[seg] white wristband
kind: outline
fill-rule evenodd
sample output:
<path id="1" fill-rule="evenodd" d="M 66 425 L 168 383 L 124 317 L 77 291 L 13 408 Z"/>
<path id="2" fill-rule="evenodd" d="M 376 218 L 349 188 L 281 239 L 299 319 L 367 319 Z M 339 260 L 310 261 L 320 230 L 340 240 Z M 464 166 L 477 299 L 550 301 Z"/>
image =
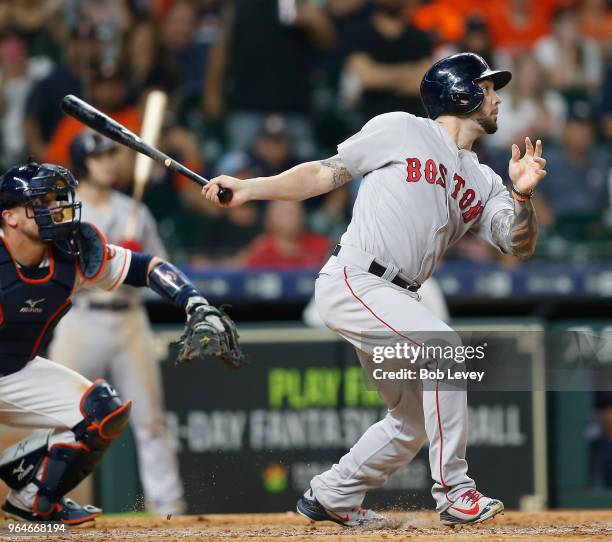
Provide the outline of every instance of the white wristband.
<path id="1" fill-rule="evenodd" d="M 188 315 L 191 311 L 191 310 L 194 305 L 208 305 L 210 304 L 207 299 L 201 296 L 193 296 L 188 299 L 188 301 L 186 307 L 186 312 Z"/>

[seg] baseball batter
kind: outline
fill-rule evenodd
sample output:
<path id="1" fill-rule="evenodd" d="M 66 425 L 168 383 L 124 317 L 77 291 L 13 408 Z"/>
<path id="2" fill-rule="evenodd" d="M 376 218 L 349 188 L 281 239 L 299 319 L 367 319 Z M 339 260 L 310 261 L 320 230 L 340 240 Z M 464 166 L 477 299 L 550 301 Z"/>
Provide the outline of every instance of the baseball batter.
<path id="1" fill-rule="evenodd" d="M 277 176 L 244 181 L 221 175 L 202 190 L 206 198 L 217 203 L 219 186 L 233 189 L 232 206 L 254 199 L 301 200 L 328 192 L 358 176 L 363 176 L 349 227 L 316 281 L 315 293 L 318 310 L 327 325 L 353 344 L 367 376 L 374 370 L 373 349 L 395 334 L 396 341 L 421 344 L 436 337 L 455 345 L 460 340 L 452 330 L 419 302 L 418 288 L 431 274 L 449 246 L 470 231 L 504 251 L 526 259 L 535 251 L 537 228 L 530 195 L 546 173 L 540 140 L 534 147 L 527 137 L 525 155 L 513 144 L 509 165 L 510 191 L 490 168 L 480 163 L 471 148 L 477 139 L 497 130 L 497 109 L 501 99 L 496 92 L 512 79 L 508 71 L 493 71 L 480 56 L 465 52 L 438 61 L 428 71 L 421 82 L 421 95 L 430 119 L 399 112 L 383 114 L 370 120 L 359 132 L 338 146 L 338 154 L 330 159 L 299 165 Z M 414 385 L 390 385 L 387 380 L 374 380 L 377 390 L 389 409 L 386 418 L 369 428 L 357 443 L 331 469 L 313 478 L 311 485 L 298 502 L 297 511 L 314 521 L 330 520 L 346 526 L 374 525 L 384 520 L 378 513 L 360 507 L 368 489 L 382 486 L 392 473 L 409 463 L 428 438 L 432 491 L 442 523 L 449 525 L 481 522 L 501 512 L 504 504 L 477 491 L 475 483 L 469 476 L 466 459 L 467 429 L 467 392 L 460 387 L 450 389 L 435 380 Z"/>
<path id="2" fill-rule="evenodd" d="M 127 286 L 119 286 L 112 291 L 83 291 L 73 297 L 73 308 L 59 323 L 49 350 L 50 357 L 92 380 L 109 375 L 109 380 L 121 396 L 133 399 L 131 422 L 138 450 L 139 468 L 147 509 L 164 515 L 184 512 L 183 490 L 179 475 L 176 457 L 172 449 L 164 418 L 160 371 L 155 352 L 153 336 L 143 304 L 141 291 Z M 104 232 L 108 241 L 122 246 L 128 220 L 134 210 L 134 200 L 112 189 L 117 179 L 116 158 L 117 144 L 92 131 L 86 130 L 76 137 L 70 148 L 72 171 L 79 180 L 77 198 L 83 203 L 81 218 Z M 140 205 L 136 210 L 139 216 L 138 228 L 130 242 L 132 246 L 139 245 L 140 250 L 166 259 L 166 252 L 152 216 L 146 207 Z"/>
<path id="3" fill-rule="evenodd" d="M 64 496 L 96 468 L 111 443 L 127 426 L 132 402 L 123 403 L 113 388 L 101 378 L 92 382 L 70 369 L 41 357 L 56 324 L 71 308 L 73 296 L 84 290 L 99 289 L 111 291 L 123 284 L 139 287 L 149 286 L 160 295 L 186 311 L 187 325 L 180 342 L 179 362 L 214 354 L 236 366 L 242 359 L 233 322 L 210 304 L 175 266 L 157 257 L 109 244 L 94 226 L 80 221 L 81 203 L 75 199 L 76 180 L 70 171 L 53 164 L 31 163 L 9 169 L 0 180 L 0 214 L 3 235 L 0 239 L 0 424 L 36 429 L 30 436 L 0 454 L 0 477 L 11 489 L 2 508 L 5 516 L 30 522 L 56 521 L 74 525 L 90 522 L 102 512 L 96 507 L 79 505 Z M 81 325 L 76 335 L 84 331 Z"/>

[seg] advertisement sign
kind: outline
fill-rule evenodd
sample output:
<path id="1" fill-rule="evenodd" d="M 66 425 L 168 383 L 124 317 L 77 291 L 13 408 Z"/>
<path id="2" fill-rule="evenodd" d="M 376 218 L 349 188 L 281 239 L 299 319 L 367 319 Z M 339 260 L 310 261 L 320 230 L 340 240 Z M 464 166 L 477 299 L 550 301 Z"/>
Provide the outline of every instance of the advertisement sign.
<path id="1" fill-rule="evenodd" d="M 356 442 L 367 428 L 385 416 L 386 408 L 375 392 L 366 388 L 362 370 L 350 344 L 325 331 L 297 328 L 244 330 L 242 340 L 251 364 L 237 371 L 228 369 L 216 359 L 174 368 L 171 358 L 163 361 L 163 376 L 170 427 L 175 438 L 190 513 L 259 512 L 293 510 L 299 494 L 307 488 L 312 477 L 330 467 Z M 504 501 L 509 508 L 546 500 L 546 480 L 538 480 L 535 474 L 536 465 L 545 465 L 545 444 L 537 434 L 544 425 L 542 404 L 536 402 L 530 367 L 539 362 L 540 348 L 528 349 L 518 330 L 499 335 L 487 334 L 487 341 L 494 341 L 508 359 L 529 370 L 523 375 L 524 389 L 512 391 L 479 388 L 469 394 L 469 473 L 482 491 Z M 385 486 L 370 493 L 366 501 L 367 506 L 408 509 L 434 506 L 429 492 L 432 482 L 429 469 L 428 450 L 426 446 L 412 462 L 392 475 Z M 177 333 L 173 331 L 158 332 L 158 344 L 163 348 Z"/>

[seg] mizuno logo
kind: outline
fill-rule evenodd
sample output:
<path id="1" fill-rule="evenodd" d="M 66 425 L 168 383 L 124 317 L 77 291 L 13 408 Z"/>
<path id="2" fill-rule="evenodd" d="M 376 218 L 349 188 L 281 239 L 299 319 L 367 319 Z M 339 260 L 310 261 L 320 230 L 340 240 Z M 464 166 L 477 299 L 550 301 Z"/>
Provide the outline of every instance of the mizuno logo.
<path id="1" fill-rule="evenodd" d="M 22 480 L 32 471 L 34 467 L 31 463 L 28 467 L 24 469 L 24 459 L 22 459 L 21 463 L 14 469 L 13 469 L 12 473 L 13 475 L 17 475 L 17 480 L 21 481 Z"/>
<path id="2" fill-rule="evenodd" d="M 37 305 L 45 301 L 47 298 L 40 298 L 42 299 L 35 300 L 29 299 L 25 301 L 25 306 L 21 307 L 19 313 L 42 313 L 43 311 L 42 307 L 37 307 Z"/>

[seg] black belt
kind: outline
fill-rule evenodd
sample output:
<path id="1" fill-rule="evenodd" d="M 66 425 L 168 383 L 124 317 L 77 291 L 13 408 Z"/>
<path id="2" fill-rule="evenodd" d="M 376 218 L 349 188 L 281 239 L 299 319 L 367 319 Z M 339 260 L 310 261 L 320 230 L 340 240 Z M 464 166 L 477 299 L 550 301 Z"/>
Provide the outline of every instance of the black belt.
<path id="1" fill-rule="evenodd" d="M 78 308 L 85 309 L 107 311 L 116 312 L 128 310 L 132 307 L 131 303 L 127 301 L 101 302 L 94 302 L 92 301 L 82 306 L 78 306 Z"/>
<path id="2" fill-rule="evenodd" d="M 408 282 L 396 275 L 390 282 L 402 288 L 407 289 L 412 292 L 417 292 L 421 285 L 419 284 L 412 285 Z M 385 273 L 387 272 L 387 268 L 373 260 L 368 270 L 368 272 L 382 278 Z M 342 247 L 338 243 L 335 247 L 332 253 L 336 257 L 340 252 Z"/>

